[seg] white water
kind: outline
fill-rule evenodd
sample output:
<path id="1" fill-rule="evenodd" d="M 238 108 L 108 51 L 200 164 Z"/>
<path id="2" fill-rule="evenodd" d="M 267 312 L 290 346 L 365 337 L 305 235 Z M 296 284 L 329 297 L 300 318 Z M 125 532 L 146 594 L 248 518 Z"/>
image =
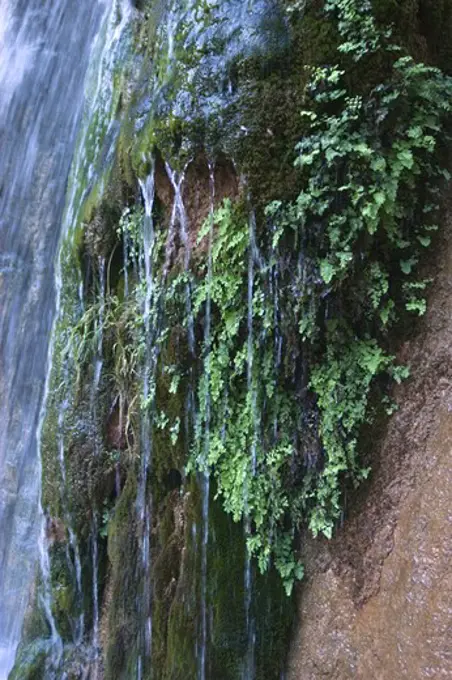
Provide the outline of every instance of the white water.
<path id="1" fill-rule="evenodd" d="M 41 534 L 41 548 L 46 550 L 38 513 L 40 484 L 36 434 L 45 382 L 49 338 L 55 306 L 53 279 L 66 184 L 83 103 L 83 89 L 92 43 L 106 7 L 90 0 L 68 3 L 64 0 L 0 0 L 0 290 L 2 297 L 0 318 L 0 417 L 3 425 L 0 435 L 0 650 L 0 678 L 5 679 L 13 663 L 36 561 L 39 557 L 38 538 Z"/>
<path id="2" fill-rule="evenodd" d="M 250 401 L 251 415 L 253 426 L 252 438 L 250 455 L 251 459 L 251 479 L 255 477 L 257 469 L 257 451 L 258 429 L 257 396 L 255 381 L 253 373 L 254 357 L 254 333 L 253 324 L 254 312 L 253 308 L 255 261 L 259 262 L 259 255 L 256 244 L 256 219 L 254 211 L 251 207 L 249 221 L 249 247 L 248 270 L 248 292 L 247 329 L 248 333 L 247 346 L 247 381 L 248 397 Z M 253 589 L 253 577 L 251 557 L 248 550 L 246 550 L 244 579 L 246 624 L 248 641 L 247 646 L 247 653 L 245 661 L 244 680 L 254 680 L 255 668 L 255 646 L 256 642 L 255 621 L 252 611 Z M 246 539 L 251 533 L 250 520 L 247 513 L 244 525 Z M 249 490 L 245 488 L 245 497 Z M 244 504 L 247 505 L 247 497 Z"/>
<path id="3" fill-rule="evenodd" d="M 91 389 L 90 403 L 90 407 L 93 423 L 94 446 L 96 455 L 99 453 L 99 442 L 97 422 L 97 407 L 98 395 L 104 362 L 103 351 L 104 324 L 105 310 L 105 291 L 106 287 L 105 272 L 105 256 L 100 256 L 98 260 L 98 283 L 99 291 L 98 295 L 99 301 L 99 307 L 98 316 L 96 323 L 95 332 L 97 336 L 97 345 L 93 368 L 93 381 Z"/>
<path id="4" fill-rule="evenodd" d="M 152 337 L 157 329 L 151 329 L 151 308 L 153 300 L 154 285 L 152 261 L 155 238 L 153 220 L 153 211 L 155 195 L 155 161 L 151 158 L 151 171 L 145 181 L 139 181 L 145 208 L 143 236 L 143 266 L 142 284 L 144 284 L 144 306 L 143 310 L 146 350 L 143 378 L 141 440 L 141 468 L 137 496 L 137 510 L 140 522 L 141 558 L 141 576 L 143 587 L 140 600 L 137 604 L 141 619 L 143 642 L 141 646 L 142 654 L 138 656 L 137 677 L 142 677 L 143 659 L 150 659 L 152 647 L 152 599 L 151 586 L 152 564 L 151 541 L 152 509 L 152 495 L 147 492 L 147 484 L 152 465 L 152 427 L 155 404 L 155 374 L 157 361 L 156 349 L 152 344 Z"/>
<path id="5" fill-rule="evenodd" d="M 73 640 L 75 645 L 81 645 L 84 634 L 84 618 L 81 561 L 77 537 L 73 529 L 72 517 L 68 505 L 68 491 L 66 481 L 65 447 L 64 436 L 64 426 L 65 416 L 68 405 L 67 399 L 62 399 L 60 404 L 58 418 L 58 430 L 57 435 L 59 459 L 61 479 L 61 489 L 60 493 L 64 514 L 65 523 L 69 536 L 69 544 L 66 548 L 66 556 L 69 569 L 75 580 L 75 590 L 77 597 L 77 604 L 80 610 L 73 627 Z M 72 551 L 70 555 L 69 545 Z"/>
<path id="6" fill-rule="evenodd" d="M 92 644 L 94 655 L 94 662 L 92 672 L 92 680 L 97 680 L 99 671 L 98 667 L 99 653 L 99 596 L 98 573 L 98 521 L 97 510 L 93 510 L 92 529 L 92 534 L 91 538 L 92 546 L 92 580 L 93 602 Z"/>
<path id="7" fill-rule="evenodd" d="M 201 586 L 201 639 L 200 652 L 199 675 L 200 680 L 205 680 L 206 676 L 207 623 L 207 553 L 209 537 L 209 511 L 210 489 L 210 474 L 208 464 L 208 459 L 210 444 L 211 405 L 210 375 L 211 355 L 211 316 L 212 298 L 211 294 L 212 276 L 212 255 L 214 231 L 215 186 L 214 165 L 209 163 L 210 224 L 208 252 L 208 291 L 206 303 L 205 330 L 204 344 L 205 348 L 205 377 L 206 381 L 205 396 L 205 426 L 203 448 L 203 470 L 201 483 L 202 503 L 203 536 L 202 545 Z"/>
<path id="8" fill-rule="evenodd" d="M 195 357 L 195 343 L 194 322 L 192 308 L 190 281 L 188 275 L 190 263 L 191 251 L 189 236 L 188 218 L 182 195 L 187 169 L 191 161 L 188 161 L 179 176 L 171 167 L 168 162 L 164 164 L 174 192 L 173 206 L 166 247 L 166 252 L 164 270 L 164 276 L 166 279 L 174 253 L 176 233 L 176 224 L 180 225 L 178 235 L 184 250 L 183 258 L 184 268 L 187 275 L 186 286 L 186 306 L 188 337 L 189 350 L 192 356 Z"/>
<path id="9" fill-rule="evenodd" d="M 46 533 L 46 523 L 44 517 L 42 517 L 41 526 L 41 530 L 39 538 L 39 553 L 42 583 L 40 594 L 40 602 L 45 614 L 46 619 L 50 627 L 52 650 L 50 661 L 54 667 L 58 667 L 62 656 L 63 648 L 63 644 L 57 628 L 56 624 L 52 611 L 52 598 L 50 572 L 50 563 L 48 553 L 48 543 Z"/>
<path id="10" fill-rule="evenodd" d="M 40 562 L 43 587 L 40 597 L 48 622 L 54 649 L 60 649 L 58 632 L 52 617 L 46 522 L 43 511 L 38 512 L 41 472 L 37 451 L 45 412 L 39 408 L 49 390 L 50 362 L 49 336 L 55 307 L 60 308 L 61 274 L 58 267 L 56 274 L 56 297 L 53 282 L 55 257 L 59 240 L 66 184 L 83 105 L 84 82 L 90 56 L 92 62 L 84 114 L 85 122 L 79 143 L 62 234 L 67 234 L 74 223 L 83 197 L 78 189 L 81 176 L 94 179 L 99 170 L 100 143 L 104 136 L 103 122 L 113 121 L 113 90 L 112 69 L 123 51 L 122 37 L 132 10 L 128 0 L 81 0 L 73 4 L 62 0 L 0 0 L 0 138 L 2 153 L 0 161 L 0 287 L 3 302 L 0 317 L 0 377 L 1 415 L 4 425 L 0 438 L 0 680 L 5 680 L 13 663 L 36 561 Z M 74 534 L 70 532 L 77 590 L 81 589 L 81 568 Z M 94 138 L 96 155 L 87 154 L 87 146 Z M 97 125 L 89 126 L 95 112 L 100 112 Z M 83 295 L 83 286 L 79 280 L 79 294 Z M 122 20 L 117 22 L 118 6 Z"/>

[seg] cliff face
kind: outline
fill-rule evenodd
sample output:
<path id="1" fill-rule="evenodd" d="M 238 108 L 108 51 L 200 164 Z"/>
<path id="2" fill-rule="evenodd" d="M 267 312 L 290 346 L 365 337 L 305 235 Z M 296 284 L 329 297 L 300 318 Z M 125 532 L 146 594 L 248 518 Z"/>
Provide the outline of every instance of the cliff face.
<path id="1" fill-rule="evenodd" d="M 412 366 L 411 379 L 397 388 L 394 396 L 399 407 L 377 445 L 368 437 L 365 444 L 375 462 L 372 478 L 358 496 L 349 499 L 350 515 L 331 543 L 307 541 L 303 549 L 308 579 L 299 587 L 298 621 L 290 650 L 288 679 L 293 680 L 327 678 L 338 680 L 353 678 L 388 680 L 399 678 L 417 679 L 450 677 L 452 670 L 450 639 L 452 586 L 450 567 L 452 539 L 452 466 L 452 223 L 450 209 L 438 248 L 439 258 L 430 271 L 435 280 L 429 299 L 429 311 L 416 335 L 402 346 L 401 357 Z"/>
<path id="2" fill-rule="evenodd" d="M 336 535 L 332 541 L 306 539 L 301 556 L 308 579 L 299 586 L 300 617 L 295 629 L 289 664 L 291 678 L 376 677 L 384 657 L 383 679 L 415 672 L 407 650 L 428 627 L 420 618 L 437 617 L 434 602 L 424 606 L 426 578 L 437 593 L 445 564 L 445 499 L 427 491 L 447 482 L 441 446 L 447 447 L 446 413 L 449 396 L 450 279 L 448 229 L 436 240 L 437 197 L 447 178 L 441 141 L 450 108 L 443 95 L 452 85 L 445 74 L 420 62 L 447 64 L 447 49 L 429 49 L 452 16 L 451 0 L 434 7 L 425 30 L 419 18 L 433 2 L 375 2 L 382 25 L 394 13 L 396 49 L 365 2 L 289 2 L 274 0 L 206 2 L 145 2 L 114 4 L 98 71 L 92 75 L 93 109 L 81 134 L 69 192 L 68 233 L 61 247 L 61 288 L 41 448 L 43 468 L 42 500 L 47 521 L 44 560 L 13 678 L 107 680 L 278 680 L 284 672 L 294 601 L 289 591 L 303 569 L 292 549 L 300 525 L 315 534 Z M 407 375 L 402 364 L 411 363 L 411 378 L 395 389 L 399 410 L 388 423 L 383 406 L 387 388 Z M 435 278 L 430 310 L 409 339 L 401 326 L 423 311 L 427 278 Z M 372 429 L 359 435 L 373 405 L 378 418 Z M 343 496 L 348 497 L 345 524 L 336 532 Z M 443 259 L 424 265 L 431 243 Z M 422 648 L 441 655 L 441 639 Z M 372 468 L 371 480 L 351 495 Z M 420 515 L 429 530 L 419 530 Z"/>

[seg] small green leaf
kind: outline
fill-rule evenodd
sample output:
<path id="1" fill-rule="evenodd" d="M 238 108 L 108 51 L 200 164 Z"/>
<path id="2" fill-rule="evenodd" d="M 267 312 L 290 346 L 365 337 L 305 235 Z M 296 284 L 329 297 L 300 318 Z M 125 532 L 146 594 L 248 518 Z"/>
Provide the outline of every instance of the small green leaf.
<path id="1" fill-rule="evenodd" d="M 398 161 L 399 160 L 403 167 L 404 167 L 409 170 L 413 168 L 414 162 L 413 154 L 410 150 L 406 149 L 401 151 L 397 154 Z"/>
<path id="2" fill-rule="evenodd" d="M 427 236 L 418 236 L 417 239 L 419 242 L 423 247 L 427 247 L 430 246 L 431 242 L 431 237 Z"/>
<path id="3" fill-rule="evenodd" d="M 323 280 L 326 284 L 330 283 L 334 277 L 336 272 L 334 266 L 327 260 L 322 260 L 320 264 L 320 273 Z"/>
<path id="4" fill-rule="evenodd" d="M 412 271 L 413 267 L 417 264 L 418 260 L 414 257 L 407 260 L 402 260 L 400 261 L 400 265 L 401 269 L 404 274 L 409 275 Z"/>

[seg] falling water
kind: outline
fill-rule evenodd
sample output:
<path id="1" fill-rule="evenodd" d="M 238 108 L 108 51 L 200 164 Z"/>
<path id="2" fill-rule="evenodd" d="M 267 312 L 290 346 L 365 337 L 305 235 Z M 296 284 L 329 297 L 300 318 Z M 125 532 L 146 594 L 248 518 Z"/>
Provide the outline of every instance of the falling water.
<path id="1" fill-rule="evenodd" d="M 12 665 L 30 589 L 34 563 L 38 555 L 38 519 L 39 476 L 36 449 L 36 433 L 45 380 L 48 343 L 54 310 L 53 267 L 59 236 L 59 228 L 64 205 L 64 193 L 83 101 L 83 87 L 92 43 L 106 7 L 103 3 L 84 0 L 74 3 L 63 0 L 0 0 L 0 135 L 1 145 L 0 180 L 0 287 L 2 298 L 0 321 L 0 415 L 3 425 L 0 437 L 0 678 L 5 678 Z"/>
<path id="2" fill-rule="evenodd" d="M 201 577 L 201 640 L 199 674 L 200 680 L 205 680 L 206 674 L 207 620 L 207 552 L 209 536 L 209 513 L 210 479 L 208 460 L 210 441 L 211 402 L 210 379 L 211 347 L 211 313 L 212 299 L 211 295 L 212 273 L 212 256 L 214 223 L 215 187 L 214 166 L 209 161 L 209 180 L 210 210 L 209 217 L 210 223 L 208 253 L 208 291 L 206 303 L 205 334 L 205 379 L 206 383 L 205 390 L 205 424 L 203 454 L 202 493 L 202 509 L 203 531 Z"/>
<path id="3" fill-rule="evenodd" d="M 248 284 L 247 300 L 248 298 L 247 325 L 248 334 L 247 343 L 247 381 L 248 397 L 250 401 L 251 415 L 253 427 L 251 447 L 251 477 L 254 478 L 256 474 L 257 456 L 258 419 L 257 408 L 257 394 L 253 374 L 254 354 L 253 307 L 255 260 L 259 260 L 255 239 L 256 225 L 255 211 L 251 207 L 249 222 Z M 246 549 L 244 582 L 245 592 L 245 607 L 248 642 L 244 676 L 244 680 L 254 680 L 255 649 L 256 635 L 254 617 L 251 610 L 253 595 L 253 580 L 251 554 Z M 245 518 L 245 538 L 251 534 L 251 525 L 248 512 Z M 244 495 L 248 494 L 247 488 Z M 245 506 L 248 501 L 246 497 Z"/>
<path id="4" fill-rule="evenodd" d="M 144 182 L 140 180 L 139 182 L 145 207 L 145 215 L 143 235 L 145 286 L 145 294 L 144 317 L 146 334 L 148 335 L 150 330 L 150 308 L 153 290 L 152 255 L 154 240 L 153 210 L 155 195 L 155 172 L 154 161 L 152 158 L 151 163 L 151 171 Z"/>
<path id="5" fill-rule="evenodd" d="M 270 275 L 270 293 L 273 299 L 273 305 L 274 347 L 274 370 L 275 380 L 278 380 L 282 362 L 283 337 L 280 325 L 280 286 L 279 282 L 280 276 L 280 260 L 277 246 L 272 245 L 272 254 L 273 266 Z M 276 413 L 273 425 L 273 434 L 274 444 L 276 444 L 278 437 L 278 419 Z M 276 231 L 276 226 L 274 226 L 272 231 Z"/>
<path id="6" fill-rule="evenodd" d="M 123 264 L 124 286 L 124 297 L 127 298 L 129 294 L 128 268 L 129 260 L 129 237 L 128 230 L 124 229 L 122 234 L 123 238 Z"/>
<path id="7" fill-rule="evenodd" d="M 64 511 L 65 524 L 69 535 L 69 545 L 67 547 L 67 560 L 70 571 L 74 574 L 75 580 L 75 590 L 77 597 L 77 606 L 80 610 L 74 629 L 73 638 L 75 644 L 80 645 L 83 639 L 84 631 L 84 618 L 81 561 L 77 537 L 73 529 L 72 517 L 68 505 L 67 499 L 66 472 L 65 454 L 64 433 L 64 424 L 65 414 L 68 407 L 68 401 L 65 399 L 60 402 L 58 418 L 58 429 L 57 433 L 60 471 L 62 484 L 61 489 L 61 498 Z M 69 546 L 72 551 L 72 556 L 69 551 Z"/>
<path id="8" fill-rule="evenodd" d="M 48 548 L 47 521 L 42 506 L 41 497 L 39 492 L 38 502 L 39 516 L 39 527 L 38 544 L 40 575 L 40 583 L 39 600 L 51 633 L 51 652 L 49 662 L 55 669 L 59 666 L 63 651 L 63 643 L 58 631 L 52 608 L 52 595 L 50 565 L 50 561 Z M 42 459 L 39 453 L 40 449 L 42 431 L 45 417 L 45 404 L 49 394 L 51 370 L 51 356 L 53 349 L 53 337 L 48 349 L 47 373 L 46 374 L 43 401 L 41 406 L 38 425 L 36 433 L 36 442 L 38 451 L 37 464 L 37 471 L 40 481 L 42 478 Z M 61 290 L 61 271 L 57 266 L 55 279 L 56 283 L 57 303 Z M 10 669 L 5 669 L 8 673 Z M 7 679 L 7 673 L 4 678 Z"/>
<path id="9" fill-rule="evenodd" d="M 174 196 L 173 215 L 178 217 L 180 230 L 179 236 L 184 247 L 184 264 L 186 271 L 190 263 L 190 249 L 188 229 L 188 219 L 182 196 L 182 191 L 188 166 L 190 162 L 190 160 L 185 166 L 178 179 L 176 171 L 175 173 L 167 161 L 165 165 L 166 170 L 174 191 Z M 170 231 L 169 238 L 174 239 L 174 231 L 175 221 L 173 217 L 172 224 L 172 230 Z M 174 245 L 174 240 L 170 244 L 171 249 Z"/>
<path id="10" fill-rule="evenodd" d="M 144 182 L 139 181 L 145 207 L 143 238 L 144 284 L 144 325 L 146 352 L 143 379 L 141 439 L 141 468 L 137 499 L 137 507 L 141 529 L 141 574 L 143 586 L 141 597 L 138 606 L 142 615 L 143 633 L 143 650 L 145 658 L 151 658 L 152 641 L 151 548 L 152 503 L 152 498 L 147 492 L 147 483 L 152 463 L 152 427 L 154 412 L 155 393 L 156 347 L 151 345 L 154 334 L 151 328 L 151 306 L 154 288 L 152 260 L 155 236 L 153 221 L 153 210 L 155 195 L 155 168 L 153 158 L 151 164 L 151 171 Z M 143 658 L 139 654 L 137 673 L 138 677 L 142 676 Z"/>
<path id="11" fill-rule="evenodd" d="M 93 602 L 92 644 L 94 655 L 93 673 L 92 680 L 97 680 L 99 669 L 98 671 L 99 651 L 99 595 L 98 572 L 99 561 L 98 558 L 98 519 L 97 510 L 93 510 L 92 527 L 92 534 L 91 538 L 92 546 L 92 580 Z"/>
<path id="12" fill-rule="evenodd" d="M 99 309 L 96 323 L 97 343 L 94 360 L 93 381 L 91 388 L 91 410 L 93 422 L 93 431 L 94 453 L 96 457 L 100 454 L 100 448 L 97 407 L 99 389 L 104 361 L 103 348 L 106 282 L 105 277 L 105 257 L 100 256 L 98 263 L 99 287 Z M 91 555 L 93 609 L 92 628 L 93 667 L 92 672 L 93 680 L 97 680 L 99 671 L 98 667 L 99 655 L 99 595 L 98 572 L 99 568 L 98 549 L 98 533 L 99 525 L 97 508 L 93 506 L 91 528 Z"/>
<path id="13" fill-rule="evenodd" d="M 185 290 L 186 288 L 186 305 L 188 336 L 189 349 L 192 356 L 195 357 L 195 339 L 190 280 L 188 274 L 190 263 L 191 250 L 189 236 L 188 219 L 182 195 L 182 191 L 184 184 L 187 169 L 191 161 L 188 161 L 178 178 L 176 171 L 173 171 L 168 162 L 165 163 L 167 173 L 174 191 L 174 196 L 172 212 L 167 241 L 164 273 L 165 279 L 168 273 L 174 249 L 176 233 L 176 224 L 179 223 L 179 237 L 184 249 L 184 255 L 183 259 L 185 272 L 187 276 Z"/>
<path id="14" fill-rule="evenodd" d="M 69 525 L 68 529 L 70 544 L 72 550 L 74 562 L 75 573 L 76 591 L 78 599 L 77 605 L 80 610 L 77 623 L 74 634 L 74 643 L 78 646 L 82 643 L 84 632 L 84 616 L 83 601 L 82 578 L 82 572 L 80 554 L 77 537 L 73 530 Z"/>
<path id="15" fill-rule="evenodd" d="M 105 257 L 100 255 L 99 260 L 99 312 L 97 322 L 97 346 L 94 367 L 94 377 L 92 389 L 92 408 L 94 413 L 95 406 L 97 399 L 97 395 L 99 388 L 103 365 L 103 344 L 104 328 L 105 306 L 105 292 L 106 288 L 105 269 Z"/>
<path id="16" fill-rule="evenodd" d="M 40 594 L 40 602 L 42 607 L 51 632 L 51 649 L 50 662 L 55 668 L 59 666 L 63 650 L 63 644 L 56 625 L 52 610 L 52 598 L 51 585 L 50 564 L 48 550 L 46 531 L 46 520 L 42 514 L 41 529 L 38 542 L 41 577 L 42 580 Z"/>

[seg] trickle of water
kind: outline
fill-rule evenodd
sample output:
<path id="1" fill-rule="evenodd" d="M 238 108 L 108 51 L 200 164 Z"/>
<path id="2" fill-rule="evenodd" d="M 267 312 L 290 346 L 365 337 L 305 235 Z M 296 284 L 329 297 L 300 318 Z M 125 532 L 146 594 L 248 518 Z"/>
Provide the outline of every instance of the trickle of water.
<path id="1" fill-rule="evenodd" d="M 80 610 L 74 636 L 74 643 L 78 646 L 82 643 L 84 635 L 84 619 L 85 619 L 83 607 L 82 571 L 80 555 L 77 538 L 75 533 L 70 525 L 68 528 L 70 544 L 74 558 L 76 589 L 78 601 L 78 606 Z"/>
<path id="2" fill-rule="evenodd" d="M 94 655 L 94 666 L 92 672 L 92 679 L 97 680 L 99 672 L 98 664 L 99 662 L 99 596 L 98 573 L 98 520 L 97 511 L 93 510 L 92 527 L 92 535 L 91 539 L 92 547 L 92 580 L 93 602 L 92 644 Z"/>
<path id="3" fill-rule="evenodd" d="M 42 581 L 41 590 L 39 595 L 41 604 L 51 631 L 51 641 L 52 645 L 51 660 L 52 665 L 56 668 L 60 665 L 63 649 L 63 645 L 61 637 L 58 632 L 55 619 L 52 610 L 52 595 L 50 565 L 48 550 L 48 542 L 46 532 L 46 520 L 44 514 L 41 510 L 41 530 L 38 544 L 39 550 L 41 579 Z"/>
<path id="4" fill-rule="evenodd" d="M 119 499 L 121 492 L 121 479 L 120 468 L 120 464 L 118 461 L 115 465 L 115 493 L 116 499 Z"/>
<path id="5" fill-rule="evenodd" d="M 173 171 L 168 162 L 165 163 L 166 170 L 174 191 L 174 198 L 171 218 L 167 241 L 164 270 L 164 278 L 166 279 L 169 269 L 174 251 L 174 243 L 176 235 L 176 224 L 179 223 L 179 237 L 184 248 L 184 269 L 187 274 L 186 289 L 186 304 L 188 335 L 189 349 L 192 356 L 195 356 L 195 343 L 194 322 L 192 309 L 191 288 L 188 274 L 190 263 L 191 251 L 189 235 L 188 217 L 183 200 L 182 191 L 185 179 L 187 169 L 191 161 L 189 160 L 178 177 L 176 171 Z"/>
<path id="6" fill-rule="evenodd" d="M 275 380 L 277 380 L 281 369 L 282 361 L 283 337 L 280 325 L 280 261 L 278 247 L 272 247 L 271 259 L 274 263 L 271 269 L 270 276 L 270 292 L 273 299 L 274 352 L 274 372 Z M 276 443 L 278 438 L 278 420 L 276 414 L 273 425 L 273 435 L 274 443 Z"/>
<path id="7" fill-rule="evenodd" d="M 174 204 L 173 211 L 178 217 L 180 230 L 179 235 L 184 248 L 184 261 L 185 269 L 188 269 L 190 262 L 190 248 L 188 228 L 188 219 L 182 196 L 182 191 L 185 179 L 187 169 L 191 161 L 188 161 L 185 166 L 179 177 L 177 177 L 177 173 L 171 169 L 171 167 L 167 161 L 165 164 L 166 170 L 174 191 Z M 172 239 L 174 239 L 174 222 L 173 224 L 173 229 L 168 236 Z M 174 243 L 171 243 L 171 247 L 173 247 Z"/>
<path id="8" fill-rule="evenodd" d="M 61 491 L 61 497 L 66 527 L 69 535 L 69 542 L 72 552 L 72 556 L 67 552 L 67 560 L 70 571 L 74 573 L 75 579 L 75 586 L 77 598 L 77 604 L 80 609 L 75 625 L 73 635 L 74 644 L 80 645 L 83 639 L 84 633 L 84 615 L 83 606 L 82 573 L 80 555 L 77 538 L 72 527 L 72 520 L 67 501 L 66 472 L 64 438 L 64 424 L 65 414 L 68 407 L 68 400 L 61 400 L 59 409 L 58 420 L 58 429 L 57 434 L 59 458 L 60 470 L 62 482 Z"/>
<path id="9" fill-rule="evenodd" d="M 201 578 L 201 637 L 199 661 L 199 680 L 205 680 L 206 673 L 207 623 L 207 554 L 209 535 L 209 514 L 210 476 L 208 462 L 210 443 L 211 402 L 210 379 L 211 347 L 211 313 L 212 299 L 211 295 L 212 273 L 212 255 L 214 227 L 215 188 L 214 165 L 209 162 L 210 224 L 208 254 L 208 291 L 206 303 L 205 332 L 204 344 L 205 348 L 205 377 L 206 383 L 204 408 L 205 412 L 205 426 L 203 448 L 203 469 L 201 485 L 202 497 L 202 512 L 203 528 Z"/>
<path id="10" fill-rule="evenodd" d="M 145 214 L 143 236 L 144 262 L 145 282 L 145 297 L 144 314 L 146 334 L 149 335 L 150 313 L 150 308 L 153 289 L 152 254 L 155 239 L 153 219 L 153 210 L 155 195 L 155 169 L 154 160 L 151 158 L 151 171 L 144 182 L 139 179 L 139 183 L 142 194 L 145 207 Z"/>
<path id="11" fill-rule="evenodd" d="M 257 434 L 257 429 L 258 425 L 257 418 L 257 395 L 253 377 L 254 351 L 254 344 L 253 321 L 254 313 L 253 306 L 254 284 L 254 264 L 257 252 L 255 236 L 256 228 L 256 218 L 254 210 L 251 210 L 249 225 L 250 245 L 249 250 L 248 273 L 248 311 L 247 315 L 248 333 L 247 360 L 247 380 L 248 392 L 251 398 L 251 409 L 253 424 L 253 437 L 251 449 L 251 470 L 253 478 L 256 474 Z"/>
<path id="12" fill-rule="evenodd" d="M 98 261 L 99 279 L 99 311 L 96 326 L 97 341 L 96 354 L 94 360 L 94 375 L 91 392 L 91 411 L 93 415 L 94 426 L 96 427 L 97 419 L 97 410 L 96 405 L 102 371 L 104 362 L 103 353 L 104 322 L 105 312 L 105 292 L 106 288 L 105 271 L 105 257 L 101 256 Z"/>
<path id="13" fill-rule="evenodd" d="M 122 234 L 123 240 L 123 265 L 124 287 L 124 297 L 127 298 L 129 294 L 128 268 L 129 262 L 129 235 L 127 229 L 124 229 Z"/>
<path id="14" fill-rule="evenodd" d="M 143 381 L 141 429 L 141 469 L 137 495 L 137 508 L 141 529 L 141 576 L 143 587 L 142 594 L 138 604 L 143 626 L 143 653 L 145 658 L 150 658 L 152 647 L 152 589 L 151 580 L 152 572 L 151 546 L 152 498 L 147 492 L 147 483 L 152 461 L 152 425 L 154 416 L 155 400 L 155 374 L 157 363 L 157 357 L 156 348 L 152 346 L 155 329 L 151 329 L 151 308 L 154 286 L 152 260 L 155 237 L 153 222 L 153 211 L 155 195 L 155 161 L 151 158 L 151 171 L 145 181 L 139 181 L 145 207 L 145 214 L 143 236 L 144 283 L 144 303 L 143 307 L 146 349 L 145 362 L 143 373 Z M 138 660 L 138 676 L 141 677 L 143 660 L 141 654 Z"/>
<path id="15" fill-rule="evenodd" d="M 257 467 L 257 447 L 258 429 L 257 396 L 253 373 L 254 353 L 253 305 L 254 287 L 255 262 L 261 263 L 256 243 L 256 221 L 255 212 L 251 208 L 249 220 L 249 248 L 248 271 L 248 290 L 247 295 L 248 301 L 247 324 L 248 328 L 247 351 L 247 380 L 248 396 L 250 400 L 251 416 L 253 424 L 253 430 L 251 446 L 251 476 L 255 478 Z M 244 582 L 246 623 L 248 640 L 245 673 L 246 680 L 254 680 L 255 634 L 255 622 L 252 612 L 253 586 L 252 561 L 248 549 L 246 549 Z M 244 524 L 245 539 L 251 535 L 251 523 L 247 512 Z M 248 493 L 248 489 L 245 489 L 245 497 Z M 247 504 L 247 498 L 245 498 L 245 507 Z"/>

